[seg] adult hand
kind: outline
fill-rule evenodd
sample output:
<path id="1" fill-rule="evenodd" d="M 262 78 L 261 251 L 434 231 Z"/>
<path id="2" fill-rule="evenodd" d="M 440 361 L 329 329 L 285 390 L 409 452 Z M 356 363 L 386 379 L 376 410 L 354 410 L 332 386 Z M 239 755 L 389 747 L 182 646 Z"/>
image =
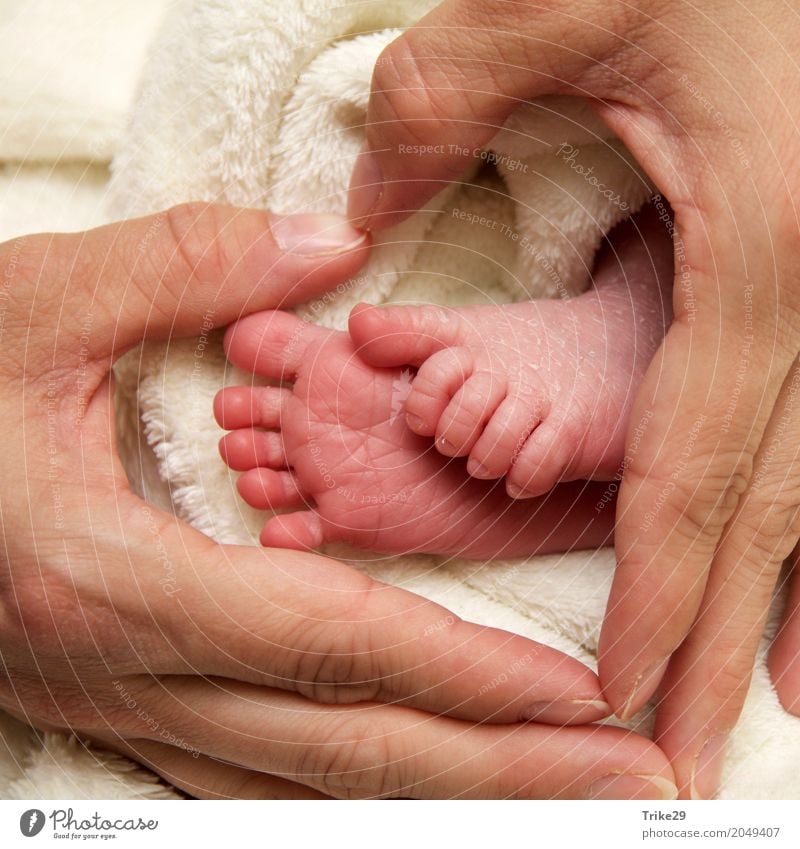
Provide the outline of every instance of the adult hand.
<path id="1" fill-rule="evenodd" d="M 631 422 L 649 421 L 637 447 L 632 444 L 618 502 L 616 542 L 619 563 L 600 644 L 600 674 L 606 696 L 619 716 L 630 717 L 653 695 L 666 672 L 655 737 L 672 760 L 683 796 L 711 797 L 716 792 L 726 738 L 740 714 L 771 597 L 783 562 L 798 540 L 800 410 L 797 405 L 800 304 L 797 198 L 800 139 L 790 105 L 800 97 L 800 80 L 794 59 L 800 45 L 800 20 L 786 4 L 716 0 L 699 5 L 673 0 L 521 0 L 446 0 L 386 49 L 375 67 L 367 121 L 367 140 L 351 181 L 349 216 L 358 225 L 378 229 L 403 219 L 461 172 L 521 102 L 542 95 L 587 96 L 608 125 L 622 138 L 675 211 L 674 322 L 639 391 Z M 800 584 L 798 577 L 770 663 L 785 708 L 800 714 Z"/>
<path id="2" fill-rule="evenodd" d="M 220 545 L 133 495 L 114 449 L 111 362 L 142 339 L 196 335 L 252 310 L 298 303 L 353 275 L 367 256 L 367 237 L 333 216 L 271 217 L 267 213 L 185 204 L 158 215 L 79 234 L 29 236 L 1 245 L 0 504 L 4 545 L 0 567 L 0 705 L 40 728 L 67 728 L 134 756 L 197 796 L 431 796 L 480 795 L 670 797 L 672 772 L 662 753 L 645 739 L 610 728 L 563 728 L 519 722 L 528 715 L 555 722 L 589 722 L 604 714 L 597 678 L 579 663 L 523 638 L 460 621 L 445 609 L 402 590 L 377 584 L 344 564 L 312 555 Z"/>

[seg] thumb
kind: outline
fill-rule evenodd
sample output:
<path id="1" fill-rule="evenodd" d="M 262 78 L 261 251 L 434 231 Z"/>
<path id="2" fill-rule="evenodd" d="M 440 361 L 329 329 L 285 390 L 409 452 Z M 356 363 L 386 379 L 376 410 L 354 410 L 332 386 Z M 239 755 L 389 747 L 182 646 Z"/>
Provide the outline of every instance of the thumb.
<path id="1" fill-rule="evenodd" d="M 611 78 L 597 59 L 611 55 L 623 42 L 618 34 L 628 31 L 627 16 L 637 14 L 626 4 L 609 4 L 595 0 L 573 0 L 568 4 L 550 1 L 508 3 L 503 0 L 446 0 L 382 51 L 374 71 L 366 125 L 366 139 L 351 179 L 348 213 L 352 221 L 363 228 L 382 229 L 409 216 L 452 180 L 457 180 L 475 160 L 474 156 L 498 131 L 511 113 L 525 100 L 547 94 L 592 95 L 598 74 Z"/>
<path id="2" fill-rule="evenodd" d="M 97 360 L 115 357 L 144 339 L 191 336 L 231 323 L 245 313 L 267 308 L 280 308 L 305 301 L 353 275 L 367 258 L 368 237 L 336 215 L 275 216 L 265 212 L 201 203 L 182 204 L 152 216 L 115 223 L 83 233 L 35 236 L 25 244 L 30 266 L 37 265 L 37 276 L 45 285 L 35 287 L 29 306 L 32 314 L 55 315 L 55 345 L 63 357 L 81 350 L 81 356 Z M 76 333 L 74 328 L 87 325 L 86 316 L 91 316 L 90 332 Z"/>

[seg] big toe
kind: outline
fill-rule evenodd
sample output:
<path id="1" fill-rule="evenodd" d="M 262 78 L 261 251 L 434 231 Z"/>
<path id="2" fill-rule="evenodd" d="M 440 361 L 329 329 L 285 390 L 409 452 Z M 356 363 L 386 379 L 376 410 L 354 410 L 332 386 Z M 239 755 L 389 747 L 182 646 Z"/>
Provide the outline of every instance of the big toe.
<path id="1" fill-rule="evenodd" d="M 349 331 L 360 356 L 369 364 L 380 367 L 407 365 L 419 366 L 429 357 L 446 347 L 459 344 L 463 337 L 463 327 L 458 313 L 454 310 L 432 305 L 418 306 L 384 306 L 378 307 L 366 304 L 359 304 L 352 310 L 349 320 Z"/>
<path id="2" fill-rule="evenodd" d="M 293 380 L 305 358 L 310 343 L 325 337 L 330 332 L 301 320 L 289 313 L 281 311 L 265 311 L 243 318 L 227 329 L 224 341 L 225 352 L 230 361 L 242 368 L 269 378 Z"/>

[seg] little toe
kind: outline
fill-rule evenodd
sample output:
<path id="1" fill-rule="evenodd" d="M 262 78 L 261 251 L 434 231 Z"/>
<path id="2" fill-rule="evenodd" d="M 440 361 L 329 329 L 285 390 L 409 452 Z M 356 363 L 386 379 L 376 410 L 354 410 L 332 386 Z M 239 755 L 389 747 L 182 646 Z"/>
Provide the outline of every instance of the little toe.
<path id="1" fill-rule="evenodd" d="M 276 471 L 265 468 L 254 468 L 241 475 L 237 482 L 237 490 L 245 502 L 255 509 L 268 510 L 276 510 L 300 506 L 308 503 L 309 495 L 302 488 L 294 474 L 286 471 Z"/>
<path id="2" fill-rule="evenodd" d="M 499 405 L 472 449 L 467 466 L 468 473 L 474 477 L 484 479 L 496 479 L 508 474 L 517 457 L 530 435 L 541 422 L 542 411 L 539 405 L 522 399 L 515 395 L 509 395 Z"/>
<path id="3" fill-rule="evenodd" d="M 325 541 L 323 532 L 322 521 L 316 512 L 309 510 L 304 510 L 272 517 L 263 527 L 260 537 L 261 544 L 267 547 L 272 547 L 302 550 L 309 550 L 319 547 Z"/>
<path id="4" fill-rule="evenodd" d="M 291 390 L 275 387 L 259 387 L 236 386 L 226 388 L 218 392 L 214 400 L 214 415 L 219 426 L 228 430 L 251 427 L 271 428 L 280 427 L 281 413 L 291 395 Z"/>
<path id="5" fill-rule="evenodd" d="M 506 394 L 506 382 L 497 375 L 487 371 L 481 371 L 470 377 L 454 395 L 440 419 L 436 434 L 437 445 L 447 444 L 454 448 L 452 456 L 464 456 L 470 453 L 487 424 Z"/>
<path id="6" fill-rule="evenodd" d="M 279 433 L 259 431 L 247 428 L 232 431 L 221 438 L 219 444 L 220 453 L 224 462 L 232 469 L 236 471 L 246 471 L 259 467 L 263 467 L 276 469 L 285 468 L 287 464 L 282 437 Z"/>
<path id="7" fill-rule="evenodd" d="M 405 402 L 406 420 L 410 429 L 421 436 L 434 436 L 437 432 L 439 421 L 453 396 L 473 373 L 474 359 L 472 352 L 465 348 L 448 348 L 430 357 L 423 363 L 413 381 L 409 395 Z M 436 445 L 447 454 L 447 445 Z"/>
<path id="8" fill-rule="evenodd" d="M 418 366 L 434 354 L 449 346 L 460 344 L 463 338 L 463 330 L 460 317 L 455 310 L 433 305 L 415 306 L 375 306 L 362 303 L 353 308 L 349 320 L 349 332 L 362 359 L 372 365 L 382 367 L 409 365 Z"/>
<path id="9" fill-rule="evenodd" d="M 293 380 L 305 358 L 310 343 L 323 339 L 332 332 L 303 321 L 291 314 L 283 311 L 266 311 L 251 315 L 238 321 L 227 330 L 224 341 L 224 348 L 229 361 L 248 371 L 277 380 Z"/>
<path id="10" fill-rule="evenodd" d="M 569 430 L 549 419 L 533 432 L 522 448 L 507 476 L 506 489 L 510 496 L 517 499 L 532 498 L 549 492 L 556 484 L 575 479 L 567 473 L 575 459 L 578 446 L 570 437 Z"/>

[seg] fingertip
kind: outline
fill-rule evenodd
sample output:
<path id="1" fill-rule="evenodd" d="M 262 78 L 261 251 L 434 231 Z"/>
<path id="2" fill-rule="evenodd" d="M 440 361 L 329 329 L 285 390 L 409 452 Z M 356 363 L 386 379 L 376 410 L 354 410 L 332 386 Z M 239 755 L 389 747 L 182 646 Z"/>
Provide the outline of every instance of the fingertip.
<path id="1" fill-rule="evenodd" d="M 365 142 L 356 160 L 348 190 L 347 215 L 352 226 L 364 230 L 372 229 L 372 215 L 381 200 L 384 190 L 383 176 L 376 157 Z"/>
<path id="2" fill-rule="evenodd" d="M 614 714 L 620 721 L 627 722 L 645 706 L 656 693 L 669 665 L 669 658 L 656 661 L 637 674 L 621 676 L 617 673 L 609 675 L 608 662 L 601 660 L 598 664 L 601 682 L 611 682 L 604 684 L 603 690 L 605 698 L 612 707 Z"/>

